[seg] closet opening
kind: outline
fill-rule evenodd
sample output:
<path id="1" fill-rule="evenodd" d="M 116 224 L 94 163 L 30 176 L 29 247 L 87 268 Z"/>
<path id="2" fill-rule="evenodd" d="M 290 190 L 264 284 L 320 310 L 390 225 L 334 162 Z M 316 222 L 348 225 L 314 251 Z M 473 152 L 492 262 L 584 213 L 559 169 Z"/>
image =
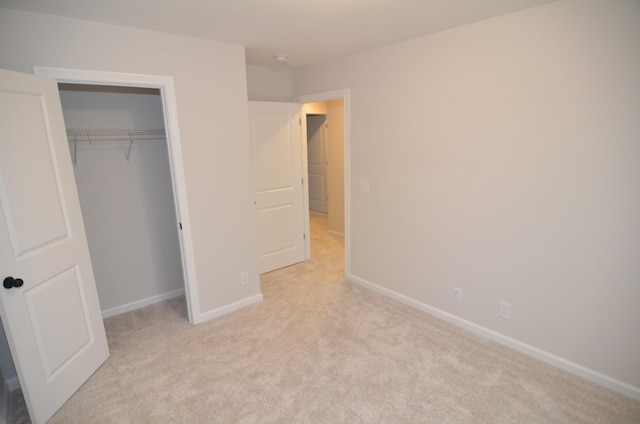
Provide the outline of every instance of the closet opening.
<path id="1" fill-rule="evenodd" d="M 112 316 L 185 294 L 185 277 L 177 207 L 161 89 L 155 88 L 67 83 L 59 83 L 59 90 L 77 187 L 103 318 Z"/>

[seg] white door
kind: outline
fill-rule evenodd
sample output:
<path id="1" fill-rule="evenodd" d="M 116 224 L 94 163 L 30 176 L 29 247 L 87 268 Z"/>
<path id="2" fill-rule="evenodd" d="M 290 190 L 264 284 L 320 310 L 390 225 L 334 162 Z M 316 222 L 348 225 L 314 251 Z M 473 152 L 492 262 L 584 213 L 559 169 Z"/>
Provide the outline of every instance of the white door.
<path id="1" fill-rule="evenodd" d="M 258 235 L 258 242 L 260 273 L 264 273 L 303 261 L 306 259 L 304 213 L 306 209 L 304 202 L 302 165 L 301 104 L 265 102 L 249 102 L 251 136 L 253 157 L 255 201 Z"/>
<path id="2" fill-rule="evenodd" d="M 326 115 L 307 115 L 307 142 L 308 164 L 309 204 L 309 209 L 317 211 L 327 213 L 328 209 L 327 184 L 327 142 L 326 119 Z"/>
<path id="3" fill-rule="evenodd" d="M 108 357 L 109 353 L 75 183 L 56 82 L 52 79 L 0 70 L 0 270 L 4 288 L 0 286 L 1 317 L 32 423 L 45 423 Z"/>

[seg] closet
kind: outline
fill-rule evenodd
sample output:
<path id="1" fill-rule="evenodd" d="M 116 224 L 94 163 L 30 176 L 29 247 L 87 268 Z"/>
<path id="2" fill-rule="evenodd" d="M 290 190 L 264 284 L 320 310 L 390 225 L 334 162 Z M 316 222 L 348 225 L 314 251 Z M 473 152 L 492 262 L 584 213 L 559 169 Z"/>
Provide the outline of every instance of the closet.
<path id="1" fill-rule="evenodd" d="M 67 84 L 58 84 L 74 173 L 103 318 L 111 316 L 184 294 L 184 280 L 177 219 L 162 100 L 159 90 L 155 89 Z M 14 407 L 25 408 L 19 393 L 15 392 L 20 386 L 4 331 L 0 325 L 0 384 L 0 423 L 8 419 L 10 396 Z"/>
<path id="2" fill-rule="evenodd" d="M 101 308 L 104 318 L 184 294 L 184 282 L 176 212 L 161 95 L 157 89 L 69 84 L 59 84 L 60 95 L 74 171 Z"/>

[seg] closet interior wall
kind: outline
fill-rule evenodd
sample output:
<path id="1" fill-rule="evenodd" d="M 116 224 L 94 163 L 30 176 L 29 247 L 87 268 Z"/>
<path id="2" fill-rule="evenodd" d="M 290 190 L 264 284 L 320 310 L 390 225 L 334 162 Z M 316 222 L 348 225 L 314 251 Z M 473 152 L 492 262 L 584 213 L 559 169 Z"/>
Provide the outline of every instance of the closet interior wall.
<path id="1" fill-rule="evenodd" d="M 164 137 L 146 140 L 134 139 L 129 153 L 130 140 L 125 137 L 108 140 L 93 140 L 90 144 L 85 137 L 76 143 L 70 142 L 70 153 L 76 149 L 74 171 L 102 312 L 105 317 L 183 294 L 184 286 L 180 247 L 167 143 Z M 159 90 L 122 87 L 103 87 L 60 84 L 60 94 L 66 128 L 97 129 L 165 129 L 164 114 Z"/>

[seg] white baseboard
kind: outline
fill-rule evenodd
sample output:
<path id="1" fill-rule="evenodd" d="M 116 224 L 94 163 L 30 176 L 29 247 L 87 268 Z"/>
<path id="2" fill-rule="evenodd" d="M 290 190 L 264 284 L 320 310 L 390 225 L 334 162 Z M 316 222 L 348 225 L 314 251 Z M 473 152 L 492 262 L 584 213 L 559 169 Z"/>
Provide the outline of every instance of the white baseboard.
<path id="1" fill-rule="evenodd" d="M 150 305 L 173 298 L 184 295 L 185 291 L 183 287 L 175 290 L 163 293 L 123 305 L 103 310 L 102 315 L 103 319 L 107 318 L 144 307 Z"/>
<path id="2" fill-rule="evenodd" d="M 422 311 L 483 337 L 497 342 L 503 345 L 578 376 L 594 383 L 610 389 L 636 400 L 640 400 L 640 388 L 636 387 L 580 365 L 509 337 L 497 332 L 481 326 L 439 309 L 378 285 L 356 276 L 350 274 L 346 280 L 367 288 Z"/>
<path id="3" fill-rule="evenodd" d="M 337 236 L 343 238 L 344 238 L 344 233 L 342 233 L 332 230 L 327 230 L 327 232 L 335 236 Z"/>
<path id="4" fill-rule="evenodd" d="M 243 308 L 262 301 L 264 296 L 261 293 L 254 296 L 249 297 L 241 300 L 218 308 L 205 312 L 200 315 L 200 320 L 193 324 L 198 324 L 212 319 L 217 318 Z"/>

